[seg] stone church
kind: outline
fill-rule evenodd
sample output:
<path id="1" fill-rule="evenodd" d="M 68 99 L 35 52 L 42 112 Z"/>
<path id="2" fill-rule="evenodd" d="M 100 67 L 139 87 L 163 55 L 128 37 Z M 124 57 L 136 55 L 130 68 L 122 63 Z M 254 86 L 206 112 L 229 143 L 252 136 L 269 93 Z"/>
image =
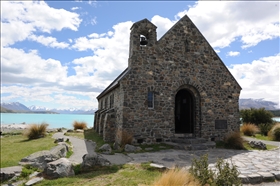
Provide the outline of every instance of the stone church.
<path id="1" fill-rule="evenodd" d="M 133 135 L 133 144 L 146 143 L 167 142 L 171 141 L 174 137 L 182 136 L 190 138 L 202 138 L 213 141 L 220 140 L 229 132 L 239 130 L 239 98 L 241 87 L 208 42 L 186 14 L 169 30 L 157 41 L 157 27 L 148 20 L 144 19 L 133 24 L 131 28 L 130 37 L 128 68 L 123 71 L 101 94 L 97 96 L 99 106 L 95 114 L 94 123 L 94 129 L 101 135 L 105 141 L 120 141 L 117 133 L 125 131 Z"/>

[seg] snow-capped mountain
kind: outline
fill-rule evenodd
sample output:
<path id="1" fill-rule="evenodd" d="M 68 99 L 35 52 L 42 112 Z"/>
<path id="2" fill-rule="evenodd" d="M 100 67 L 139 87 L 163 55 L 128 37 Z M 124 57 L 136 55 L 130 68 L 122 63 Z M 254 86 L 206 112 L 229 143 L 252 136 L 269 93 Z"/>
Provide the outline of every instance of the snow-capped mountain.
<path id="1" fill-rule="evenodd" d="M 44 107 L 43 107 L 32 105 L 33 106 L 27 107 L 32 111 L 50 111 L 51 109 Z"/>
<path id="2" fill-rule="evenodd" d="M 241 109 L 258 108 L 265 108 L 267 110 L 276 110 L 277 108 L 277 103 L 270 101 L 266 101 L 262 99 L 240 99 L 239 102 L 239 108 Z"/>
<path id="3" fill-rule="evenodd" d="M 24 105 L 18 102 L 12 102 L 10 103 L 1 103 L 1 107 L 11 110 L 18 111 L 30 111 L 30 109 Z"/>
<path id="4" fill-rule="evenodd" d="M 27 107 L 24 105 L 18 102 L 13 102 L 9 103 L 1 103 L 1 107 L 2 107 L 9 110 L 18 111 L 23 112 L 21 111 L 28 112 L 42 112 L 46 113 L 53 112 L 63 114 L 94 114 L 96 110 L 97 109 L 88 109 L 86 110 L 74 108 L 64 109 L 52 109 L 40 106 L 37 106 L 33 105 L 29 107 Z"/>

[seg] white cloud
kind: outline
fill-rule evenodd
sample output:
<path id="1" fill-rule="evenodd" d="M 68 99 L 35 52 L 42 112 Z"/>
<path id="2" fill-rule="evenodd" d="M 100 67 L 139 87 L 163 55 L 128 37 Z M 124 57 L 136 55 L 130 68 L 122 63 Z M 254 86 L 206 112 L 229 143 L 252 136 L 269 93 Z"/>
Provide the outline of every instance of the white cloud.
<path id="1" fill-rule="evenodd" d="M 226 54 L 228 56 L 236 56 L 240 55 L 240 52 L 236 51 L 231 51 Z"/>
<path id="2" fill-rule="evenodd" d="M 33 50 L 26 52 L 21 49 L 11 48 L 2 48 L 1 63 L 1 68 L 2 82 L 7 83 L 35 84 L 47 84 L 61 81 L 67 77 L 67 67 L 61 65 L 59 61 L 52 59 L 43 59 L 39 56 L 37 51 Z"/>
<path id="3" fill-rule="evenodd" d="M 230 66 L 229 69 L 233 75 L 242 87 L 241 98 L 249 98 L 258 99 L 265 98 L 265 100 L 271 101 L 279 103 L 279 70 L 280 53 L 278 55 L 260 58 L 259 60 L 254 60 L 253 62 L 244 64 L 238 64 Z"/>
<path id="4" fill-rule="evenodd" d="M 72 7 L 71 10 L 74 10 L 72 11 L 80 9 L 80 7 Z"/>
<path id="5" fill-rule="evenodd" d="M 18 41 L 22 41 L 35 32 L 38 31 L 49 33 L 54 30 L 59 31 L 65 28 L 77 31 L 80 24 L 82 20 L 80 19 L 78 14 L 61 9 L 55 9 L 48 6 L 48 4 L 43 1 L 28 1 L 20 2 L 2 1 L 1 4 L 1 29 L 2 27 L 1 34 L 2 46 L 8 46 L 13 44 Z M 19 32 L 18 28 L 22 29 Z"/>
<path id="6" fill-rule="evenodd" d="M 56 38 L 52 37 L 47 37 L 40 35 L 41 36 L 32 35 L 27 38 L 33 41 L 35 41 L 44 45 L 47 46 L 54 48 L 66 48 L 70 45 L 68 43 L 62 42 L 57 42 Z"/>
<path id="7" fill-rule="evenodd" d="M 157 39 L 161 38 L 177 21 L 178 20 L 174 21 L 173 21 L 167 18 L 164 18 L 158 15 L 155 15 L 151 20 L 152 23 L 157 26 Z"/>
<path id="8" fill-rule="evenodd" d="M 179 12 L 176 16 L 176 20 L 187 14 L 214 48 L 223 48 L 229 46 L 234 41 L 239 38 L 243 44 L 242 48 L 246 48 L 257 45 L 261 41 L 274 38 L 279 37 L 279 2 L 247 2 L 239 2 L 235 1 L 231 2 L 223 1 L 199 1 L 187 11 Z"/>

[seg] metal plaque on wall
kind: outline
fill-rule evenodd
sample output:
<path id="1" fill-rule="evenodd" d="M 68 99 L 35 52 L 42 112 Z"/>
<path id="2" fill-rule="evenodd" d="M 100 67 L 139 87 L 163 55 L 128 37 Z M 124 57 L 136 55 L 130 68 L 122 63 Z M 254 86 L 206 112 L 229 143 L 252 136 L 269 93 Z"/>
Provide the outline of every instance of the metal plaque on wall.
<path id="1" fill-rule="evenodd" d="M 215 129 L 227 129 L 227 120 L 215 120 Z"/>

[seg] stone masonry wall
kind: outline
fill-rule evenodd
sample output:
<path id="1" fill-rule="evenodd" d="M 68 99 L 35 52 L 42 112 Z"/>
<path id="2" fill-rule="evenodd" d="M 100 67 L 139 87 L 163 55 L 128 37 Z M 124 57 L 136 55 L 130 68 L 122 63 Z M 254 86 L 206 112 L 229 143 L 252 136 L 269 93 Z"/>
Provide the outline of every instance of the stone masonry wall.
<path id="1" fill-rule="evenodd" d="M 145 139 L 146 142 L 167 141 L 174 135 L 175 127 L 174 115 L 175 99 L 176 94 L 180 89 L 185 88 L 195 95 L 196 107 L 196 111 L 195 136 L 215 140 L 221 139 L 227 132 L 237 130 L 239 126 L 238 101 L 241 88 L 206 40 L 188 18 L 184 17 L 176 24 L 158 41 L 148 41 L 153 44 L 142 47 L 138 44 L 139 40 L 137 36 L 143 32 L 143 30 L 153 28 L 148 24 L 139 24 L 132 29 L 131 34 L 132 43 L 129 62 L 130 71 L 121 81 L 125 99 L 123 105 L 123 118 L 122 127 L 130 131 L 135 136 L 135 142 L 139 139 Z M 154 109 L 149 109 L 147 105 L 147 95 L 149 89 L 155 92 L 155 104 Z M 215 124 L 216 120 L 226 120 L 227 124 L 227 129 L 216 129 Z M 157 35 L 153 32 L 152 35 Z"/>

